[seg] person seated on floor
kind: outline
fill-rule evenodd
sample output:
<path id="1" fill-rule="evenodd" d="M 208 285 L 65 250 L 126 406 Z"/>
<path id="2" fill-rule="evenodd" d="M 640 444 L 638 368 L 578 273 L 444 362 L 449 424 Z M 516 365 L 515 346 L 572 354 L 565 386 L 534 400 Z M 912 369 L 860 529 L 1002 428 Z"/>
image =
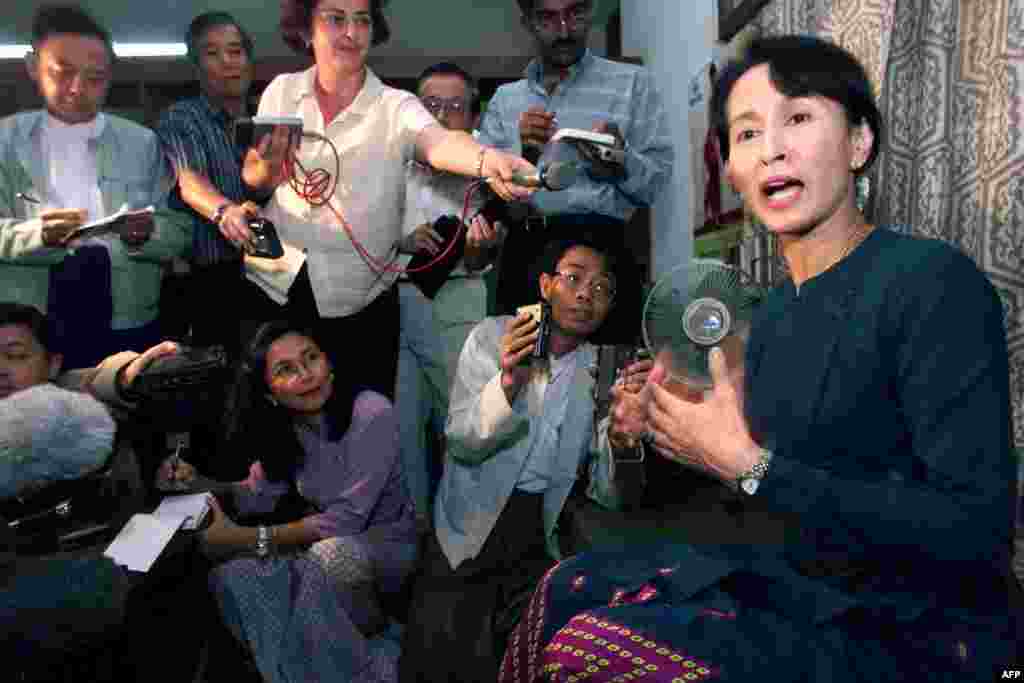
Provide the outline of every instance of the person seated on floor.
<path id="1" fill-rule="evenodd" d="M 31 505 L 32 497 L 57 482 L 81 477 L 108 465 L 111 479 L 126 485 L 117 489 L 119 506 L 141 505 L 141 484 L 137 460 L 127 440 L 116 440 L 117 427 L 112 414 L 127 418 L 133 406 L 121 397 L 154 359 L 176 351 L 176 344 L 163 342 L 141 354 L 130 352 L 116 354 L 94 368 L 61 373 L 62 347 L 51 320 L 33 306 L 4 301 L 0 305 L 0 500 L 6 513 Z M 64 655 L 102 642 L 123 625 L 132 580 L 127 572 L 96 552 L 62 556 L 25 557 L 20 533 L 0 517 L 0 651 L 7 661 L 17 662 L 12 677 L 31 681 L 38 671 L 52 668 Z M 183 652 L 172 668 L 187 658 Z"/>
<path id="2" fill-rule="evenodd" d="M 711 109 L 729 179 L 759 221 L 778 239 L 791 276 L 770 292 L 753 317 L 742 389 L 729 380 L 724 352 L 710 354 L 714 388 L 700 400 L 686 401 L 664 388 L 665 368 L 656 363 L 640 396 L 647 398 L 646 427 L 659 454 L 709 473 L 733 489 L 739 501 L 761 499 L 766 506 L 798 516 L 801 534 L 781 546 L 661 544 L 578 556 L 558 567 L 539 588 L 505 658 L 501 681 L 572 681 L 583 671 L 589 681 L 610 681 L 643 674 L 645 680 L 904 681 L 919 677 L 945 681 L 988 681 L 1009 664 L 1021 632 L 1011 602 L 1010 559 L 1014 479 L 1007 347 L 1000 296 L 970 258 L 941 241 L 915 238 L 867 221 L 855 203 L 855 183 L 876 158 L 881 142 L 881 118 L 865 68 L 846 50 L 818 38 L 789 36 L 760 39 L 717 80 Z"/>
<path id="3" fill-rule="evenodd" d="M 551 306 L 548 352 L 541 360 L 531 360 L 539 335 L 538 324 L 529 313 L 483 319 L 468 336 L 457 367 L 448 419 L 446 462 L 434 511 L 435 533 L 428 537 L 421 574 L 416 579 L 403 647 L 401 681 L 494 681 L 507 635 L 517 618 L 519 603 L 561 554 L 554 535 L 557 521 L 582 466 L 589 470 L 588 495 L 609 507 L 617 506 L 613 460 L 609 451 L 607 422 L 594 429 L 593 378 L 588 368 L 596 361 L 596 350 L 587 340 L 602 326 L 614 304 L 621 260 L 598 232 L 581 230 L 571 237 L 551 242 L 541 256 L 540 297 Z"/>
<path id="4" fill-rule="evenodd" d="M 116 427 L 111 411 L 122 413 L 131 406 L 122 396 L 139 373 L 155 359 L 175 351 L 176 345 L 171 342 L 161 343 L 142 354 L 123 352 L 107 358 L 98 367 L 61 373 L 62 354 L 52 322 L 35 307 L 11 302 L 0 302 L 0 499 L 25 495 L 53 482 L 80 477 L 103 466 L 113 452 Z"/>
<path id="5" fill-rule="evenodd" d="M 385 396 L 349 384 L 348 378 L 336 371 L 309 331 L 285 322 L 273 321 L 261 325 L 243 352 L 227 413 L 224 447 L 256 455 L 247 480 L 227 483 L 206 479 L 189 464 L 167 459 L 158 470 L 158 486 L 175 490 L 211 491 L 233 505 L 242 517 L 270 513 L 290 496 L 300 498 L 301 511 L 282 524 L 241 526 L 230 518 L 217 501 L 212 505 L 212 522 L 202 535 L 207 554 L 225 560 L 210 575 L 224 621 L 239 640 L 248 645 L 265 681 L 297 683 L 310 680 L 395 681 L 398 646 L 391 640 L 367 640 L 388 625 L 378 596 L 398 593 L 415 563 L 417 551 L 414 507 L 407 492 L 398 451 L 396 412 Z"/>

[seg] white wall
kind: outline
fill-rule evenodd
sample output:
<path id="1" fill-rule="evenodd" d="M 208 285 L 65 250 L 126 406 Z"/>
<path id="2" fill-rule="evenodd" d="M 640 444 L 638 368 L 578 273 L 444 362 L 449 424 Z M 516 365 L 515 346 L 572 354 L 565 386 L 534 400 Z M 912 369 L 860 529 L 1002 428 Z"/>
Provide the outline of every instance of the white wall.
<path id="1" fill-rule="evenodd" d="M 688 119 L 688 89 L 691 78 L 712 56 L 717 28 L 717 3 L 713 0 L 622 0 L 621 8 L 623 19 L 623 54 L 627 57 L 640 57 L 652 71 L 663 94 L 675 141 L 676 165 L 672 180 L 652 209 L 652 278 L 656 277 L 691 258 L 693 229 L 690 213 L 691 170 Z"/>

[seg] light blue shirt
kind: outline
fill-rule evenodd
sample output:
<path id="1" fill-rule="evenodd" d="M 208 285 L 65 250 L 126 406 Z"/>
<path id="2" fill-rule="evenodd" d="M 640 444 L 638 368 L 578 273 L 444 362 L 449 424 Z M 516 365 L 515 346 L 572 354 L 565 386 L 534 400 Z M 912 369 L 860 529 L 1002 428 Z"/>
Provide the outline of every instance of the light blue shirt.
<path id="1" fill-rule="evenodd" d="M 515 489 L 532 493 L 541 493 L 548 489 L 552 478 L 553 454 L 557 452 L 560 442 L 561 430 L 567 410 L 570 385 L 578 359 L 582 355 L 579 348 L 559 358 L 550 358 L 548 377 L 541 382 L 543 397 L 543 407 L 536 419 L 531 420 L 532 442 L 525 464 Z"/>
<path id="2" fill-rule="evenodd" d="M 591 130 L 594 125 L 603 122 L 616 123 L 626 142 L 625 163 L 626 179 L 616 183 L 595 180 L 584 174 L 575 185 L 560 192 L 537 191 L 530 201 L 536 209 L 545 214 L 593 212 L 625 220 L 639 206 L 649 206 L 670 178 L 675 160 L 670 128 L 662 98 L 649 71 L 643 67 L 606 60 L 595 56 L 588 50 L 580 61 L 569 69 L 569 74 L 549 96 L 543 85 L 543 66 L 536 58 L 527 67 L 524 79 L 500 87 L 488 104 L 480 126 L 479 142 L 522 155 L 518 123 L 520 113 L 537 104 L 556 114 L 558 127 Z"/>

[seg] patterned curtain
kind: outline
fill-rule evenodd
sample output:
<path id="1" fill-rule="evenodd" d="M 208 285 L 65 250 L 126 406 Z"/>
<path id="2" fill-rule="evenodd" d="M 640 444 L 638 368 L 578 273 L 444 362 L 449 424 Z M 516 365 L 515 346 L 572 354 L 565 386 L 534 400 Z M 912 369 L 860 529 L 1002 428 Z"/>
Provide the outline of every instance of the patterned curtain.
<path id="1" fill-rule="evenodd" d="M 773 0 L 756 20 L 762 34 L 809 33 L 829 38 L 854 53 L 865 65 L 874 82 L 886 127 L 884 149 L 873 170 L 867 214 L 876 223 L 900 225 L 914 234 L 947 240 L 974 258 L 998 290 L 1003 301 L 1009 346 L 1015 441 L 1024 448 L 1024 92 L 1024 0 Z"/>

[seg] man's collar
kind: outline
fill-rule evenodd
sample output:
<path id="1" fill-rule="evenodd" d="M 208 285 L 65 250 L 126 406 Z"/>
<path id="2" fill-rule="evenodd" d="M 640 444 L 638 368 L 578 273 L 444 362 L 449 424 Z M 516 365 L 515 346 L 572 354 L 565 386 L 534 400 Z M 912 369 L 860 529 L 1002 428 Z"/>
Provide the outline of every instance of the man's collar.
<path id="1" fill-rule="evenodd" d="M 78 126 L 84 127 L 76 130 L 85 130 L 85 136 L 87 140 L 94 140 L 100 137 L 105 129 L 106 125 L 106 117 L 101 111 L 91 120 L 82 124 L 67 124 L 52 116 L 49 112 L 44 110 L 41 120 L 43 125 L 52 130 L 61 128 L 68 129 L 74 128 Z"/>
<path id="2" fill-rule="evenodd" d="M 223 123 L 230 123 L 235 117 L 227 111 L 227 109 L 221 105 L 221 103 L 208 96 L 205 92 L 201 92 L 198 99 L 202 107 L 207 110 L 211 117 Z"/>
<path id="3" fill-rule="evenodd" d="M 531 82 L 543 88 L 544 70 L 543 58 L 535 57 L 527 66 L 525 70 L 525 76 Z M 568 73 L 566 81 L 574 79 L 580 73 L 590 67 L 594 63 L 595 58 L 591 50 L 588 47 L 578 62 L 568 67 Z"/>
<path id="4" fill-rule="evenodd" d="M 363 85 L 356 97 L 347 110 L 363 116 L 368 115 L 371 111 L 375 102 L 383 89 L 383 84 L 370 67 L 365 67 L 365 76 Z M 302 79 L 294 97 L 296 104 L 306 97 L 316 97 L 315 82 L 317 69 L 315 65 L 302 74 Z"/>

